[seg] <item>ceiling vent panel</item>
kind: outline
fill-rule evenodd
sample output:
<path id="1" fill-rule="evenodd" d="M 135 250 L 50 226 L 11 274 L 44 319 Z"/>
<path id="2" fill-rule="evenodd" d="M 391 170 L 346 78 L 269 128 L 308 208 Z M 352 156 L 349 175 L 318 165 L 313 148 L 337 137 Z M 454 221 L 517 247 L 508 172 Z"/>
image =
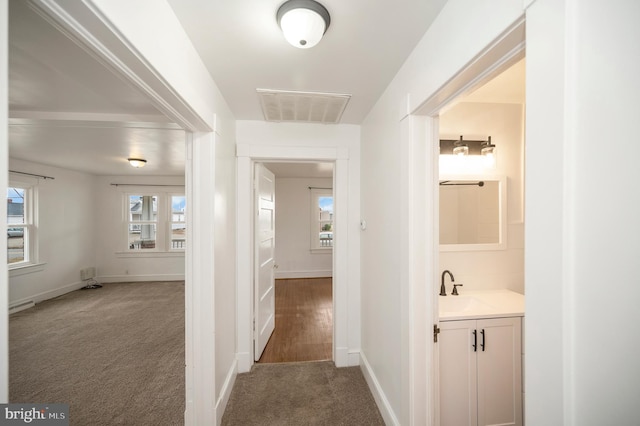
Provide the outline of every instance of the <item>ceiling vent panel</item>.
<path id="1" fill-rule="evenodd" d="M 263 112 L 266 121 L 279 122 L 299 122 L 316 123 L 335 124 L 339 123 L 343 113 L 351 96 L 347 94 L 341 94 L 309 92 L 286 91 L 263 89 L 257 89 Z"/>

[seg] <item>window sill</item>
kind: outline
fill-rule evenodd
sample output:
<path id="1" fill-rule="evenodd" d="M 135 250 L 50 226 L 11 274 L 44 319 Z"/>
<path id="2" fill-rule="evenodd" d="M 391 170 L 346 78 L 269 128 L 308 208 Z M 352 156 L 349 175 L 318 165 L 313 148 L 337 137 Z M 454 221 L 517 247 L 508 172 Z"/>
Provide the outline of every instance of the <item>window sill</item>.
<path id="1" fill-rule="evenodd" d="M 23 275 L 39 272 L 43 271 L 46 263 L 39 263 L 35 264 L 27 264 L 11 267 L 9 267 L 9 276 L 10 278 Z"/>
<path id="2" fill-rule="evenodd" d="M 161 258 L 182 257 L 186 256 L 184 251 L 137 251 L 133 252 L 115 252 L 116 257 L 121 258 Z"/>

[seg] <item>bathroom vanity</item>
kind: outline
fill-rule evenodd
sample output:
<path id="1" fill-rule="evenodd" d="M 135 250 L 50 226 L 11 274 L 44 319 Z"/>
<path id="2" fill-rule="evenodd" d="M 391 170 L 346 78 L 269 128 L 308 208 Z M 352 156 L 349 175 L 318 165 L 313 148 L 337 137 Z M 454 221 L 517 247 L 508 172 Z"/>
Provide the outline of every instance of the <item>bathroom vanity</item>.
<path id="1" fill-rule="evenodd" d="M 485 425 L 523 425 L 522 396 L 522 322 L 524 314 L 524 296 L 508 290 L 467 291 L 458 296 L 439 296 L 440 330 L 438 339 L 440 378 L 440 426 Z"/>

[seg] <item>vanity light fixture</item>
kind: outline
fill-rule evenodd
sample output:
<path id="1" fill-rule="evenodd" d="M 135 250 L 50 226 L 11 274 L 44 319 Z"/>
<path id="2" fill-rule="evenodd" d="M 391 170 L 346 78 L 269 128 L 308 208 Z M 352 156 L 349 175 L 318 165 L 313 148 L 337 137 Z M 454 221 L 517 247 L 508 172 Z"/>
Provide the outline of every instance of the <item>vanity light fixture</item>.
<path id="1" fill-rule="evenodd" d="M 440 140 L 440 155 L 477 156 L 481 155 L 488 159 L 494 159 L 496 147 L 491 140 L 491 136 L 488 136 L 488 140 L 465 140 L 461 135 L 459 140 L 443 139 Z"/>
<path id="2" fill-rule="evenodd" d="M 482 143 L 481 154 L 485 160 L 485 165 L 488 167 L 493 167 L 495 164 L 495 145 L 491 141 L 491 136 L 489 136 L 487 142 Z"/>
<path id="3" fill-rule="evenodd" d="M 467 144 L 463 141 L 463 137 L 461 134 L 459 141 L 454 142 L 453 155 L 464 156 L 468 155 L 469 153 L 469 148 Z"/>
<path id="4" fill-rule="evenodd" d="M 137 168 L 141 168 L 145 166 L 147 161 L 145 159 L 137 158 L 128 158 L 129 163 L 132 167 Z"/>
<path id="5" fill-rule="evenodd" d="M 279 7 L 276 16 L 278 24 L 282 30 L 286 40 L 295 47 L 306 49 L 314 46 L 320 41 L 330 24 L 330 15 L 327 9 L 321 4 L 313 0 L 288 0 Z"/>

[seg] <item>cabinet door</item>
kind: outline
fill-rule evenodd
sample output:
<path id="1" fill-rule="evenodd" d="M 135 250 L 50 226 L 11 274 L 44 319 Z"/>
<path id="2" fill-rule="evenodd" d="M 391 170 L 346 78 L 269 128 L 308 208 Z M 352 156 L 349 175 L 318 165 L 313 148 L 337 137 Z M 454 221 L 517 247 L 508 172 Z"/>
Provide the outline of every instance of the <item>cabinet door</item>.
<path id="1" fill-rule="evenodd" d="M 511 426 L 522 426 L 521 345 L 521 321 L 520 317 L 492 319 L 478 320 L 476 326 L 478 337 L 477 359 L 478 425 L 483 426 L 494 425 Z"/>
<path id="2" fill-rule="evenodd" d="M 440 426 L 477 426 L 476 372 L 476 353 L 473 349 L 473 332 L 476 327 L 476 320 L 468 321 L 449 321 L 440 323 L 439 347 L 440 393 Z"/>

